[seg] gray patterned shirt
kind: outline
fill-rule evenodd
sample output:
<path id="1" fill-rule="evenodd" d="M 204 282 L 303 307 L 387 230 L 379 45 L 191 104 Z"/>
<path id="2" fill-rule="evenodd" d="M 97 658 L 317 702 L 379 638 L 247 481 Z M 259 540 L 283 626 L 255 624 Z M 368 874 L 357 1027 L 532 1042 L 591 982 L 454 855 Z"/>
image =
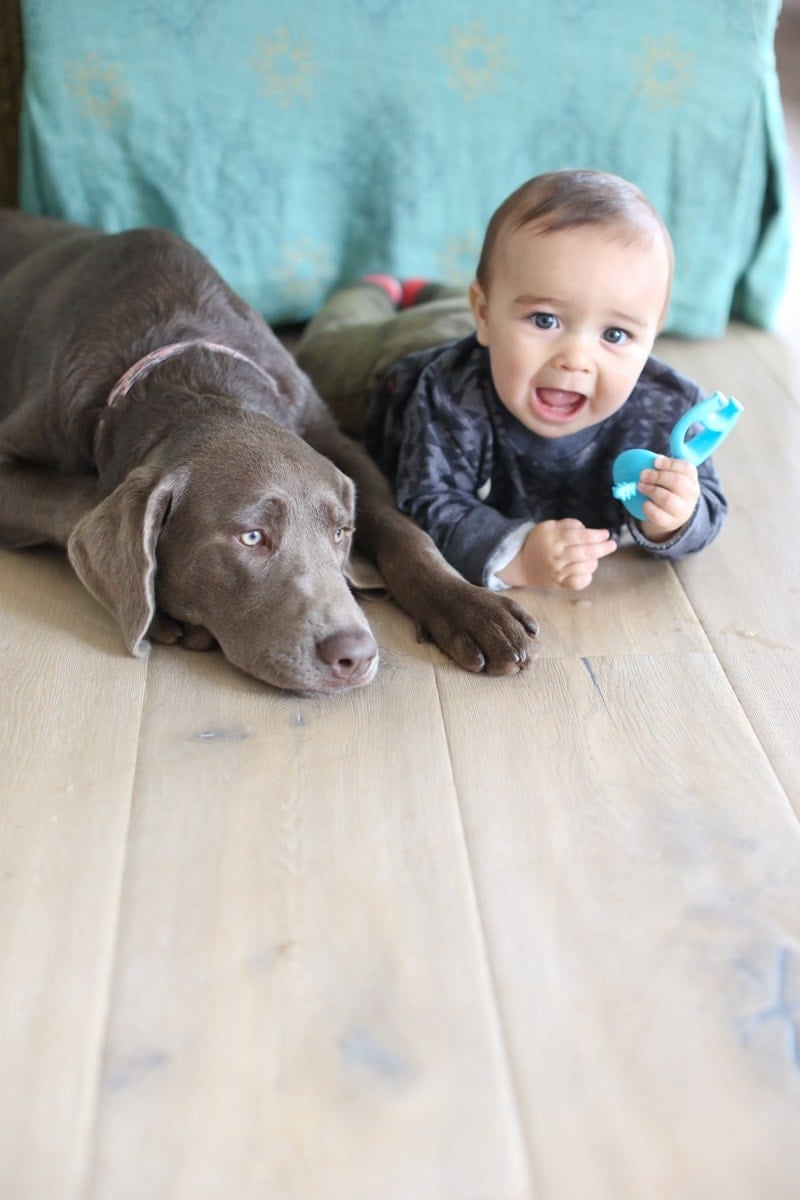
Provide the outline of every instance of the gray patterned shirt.
<path id="1" fill-rule="evenodd" d="M 472 336 L 402 358 L 383 375 L 367 414 L 365 438 L 367 449 L 393 484 L 397 504 L 430 534 L 447 560 L 469 580 L 485 586 L 504 587 L 494 574 L 516 554 L 533 524 L 549 519 L 577 518 L 590 528 L 609 529 L 615 537 L 626 526 L 635 542 L 654 557 L 673 559 L 701 550 L 720 532 L 727 509 L 718 476 L 710 458 L 698 468 L 701 496 L 690 522 L 668 541 L 654 544 L 645 538 L 635 520 L 611 494 L 613 459 L 626 448 L 642 448 L 669 454 L 669 435 L 676 421 L 704 396 L 695 382 L 650 356 L 629 399 L 616 413 L 591 427 L 557 438 L 544 438 L 529 430 L 508 411 L 498 397 L 491 378 L 488 351 Z"/>

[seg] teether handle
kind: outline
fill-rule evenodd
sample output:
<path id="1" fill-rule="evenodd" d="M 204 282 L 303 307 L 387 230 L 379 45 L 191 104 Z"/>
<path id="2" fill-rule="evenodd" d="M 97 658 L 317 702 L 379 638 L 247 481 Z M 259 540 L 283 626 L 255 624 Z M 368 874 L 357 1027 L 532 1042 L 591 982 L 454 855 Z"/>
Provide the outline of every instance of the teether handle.
<path id="1" fill-rule="evenodd" d="M 697 467 L 712 454 L 733 429 L 743 410 L 741 405 L 736 399 L 728 397 L 717 391 L 691 408 L 675 425 L 670 436 L 670 453 L 673 458 L 683 458 Z M 701 424 L 704 428 L 687 442 L 685 438 L 692 424 Z"/>

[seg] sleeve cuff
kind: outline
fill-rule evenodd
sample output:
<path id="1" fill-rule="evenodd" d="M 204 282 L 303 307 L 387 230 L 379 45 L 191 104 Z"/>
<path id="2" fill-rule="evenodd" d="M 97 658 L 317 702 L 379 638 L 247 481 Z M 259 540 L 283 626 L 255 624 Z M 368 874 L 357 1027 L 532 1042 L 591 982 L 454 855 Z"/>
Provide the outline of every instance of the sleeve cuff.
<path id="1" fill-rule="evenodd" d="M 497 573 L 515 557 L 522 547 L 529 533 L 534 526 L 534 522 L 529 521 L 517 527 L 503 539 L 488 561 L 485 570 L 486 577 L 485 586 L 494 591 L 508 590 L 511 586 L 497 576 Z"/>
<path id="2" fill-rule="evenodd" d="M 683 542 L 692 532 L 697 520 L 699 508 L 699 500 L 694 511 L 688 521 L 667 540 L 660 542 L 653 542 L 646 538 L 642 532 L 637 521 L 632 518 L 627 520 L 629 530 L 634 540 L 638 546 L 655 556 L 666 556 Z"/>

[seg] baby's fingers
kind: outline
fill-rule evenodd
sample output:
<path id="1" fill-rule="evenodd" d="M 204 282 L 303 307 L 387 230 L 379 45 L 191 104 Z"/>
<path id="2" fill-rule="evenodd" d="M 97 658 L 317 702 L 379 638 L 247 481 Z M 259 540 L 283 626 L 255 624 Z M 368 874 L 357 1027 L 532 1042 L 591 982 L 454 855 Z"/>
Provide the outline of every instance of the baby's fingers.
<path id="1" fill-rule="evenodd" d="M 618 545 L 611 537 L 609 531 L 584 529 L 580 535 L 564 541 L 561 552 L 561 559 L 570 563 L 584 563 L 593 562 L 614 552 Z"/>
<path id="2" fill-rule="evenodd" d="M 617 543 L 612 538 L 608 538 L 595 545 L 592 548 L 594 552 L 594 557 L 598 559 L 606 557 L 616 551 L 617 547 Z"/>
<path id="3" fill-rule="evenodd" d="M 655 460 L 655 468 L 643 470 L 640 475 L 640 490 L 648 495 L 659 489 L 687 499 L 696 495 L 699 489 L 698 478 L 696 468 L 686 460 L 672 459 L 661 456 Z"/>
<path id="4" fill-rule="evenodd" d="M 570 547 L 565 553 L 561 561 L 558 579 L 561 587 L 578 590 L 588 586 L 601 559 L 613 553 L 617 548 L 617 543 L 607 535 L 601 540 Z"/>
<path id="5" fill-rule="evenodd" d="M 647 469 L 642 471 L 639 482 L 639 491 L 649 500 L 659 508 L 670 514 L 677 515 L 693 508 L 699 494 L 699 485 L 696 470 L 691 464 L 676 460 L 663 459 L 655 462 L 663 461 L 671 465 L 661 469 Z"/>
<path id="6" fill-rule="evenodd" d="M 594 572 L 592 571 L 581 571 L 577 567 L 561 578 L 559 586 L 566 590 L 583 590 L 591 584 Z"/>
<path id="7" fill-rule="evenodd" d="M 674 458 L 664 455 L 660 455 L 656 457 L 654 464 L 654 469 L 658 471 L 668 471 L 674 474 L 686 476 L 688 478 L 697 480 L 697 472 L 696 468 L 688 459 L 680 458 Z"/>

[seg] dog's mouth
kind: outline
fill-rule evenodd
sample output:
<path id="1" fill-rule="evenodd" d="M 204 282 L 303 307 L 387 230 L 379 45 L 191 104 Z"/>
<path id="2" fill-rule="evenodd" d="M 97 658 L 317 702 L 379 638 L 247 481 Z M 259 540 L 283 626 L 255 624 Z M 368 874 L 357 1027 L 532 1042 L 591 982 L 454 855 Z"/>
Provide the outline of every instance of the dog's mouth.
<path id="1" fill-rule="evenodd" d="M 372 683 L 377 673 L 378 665 L 376 660 L 375 666 L 370 670 L 360 672 L 358 676 L 345 679 L 331 677 L 319 680 L 309 685 L 294 684 L 287 681 L 268 681 L 272 686 L 285 692 L 290 692 L 297 697 L 312 699 L 324 696 L 337 696 L 367 686 Z"/>
<path id="2" fill-rule="evenodd" d="M 310 646 L 308 655 L 300 652 L 291 667 L 285 662 L 276 662 L 263 656 L 256 662 L 245 662 L 234 650 L 221 647 L 228 660 L 248 674 L 277 689 L 300 697 L 311 698 L 327 695 L 335 695 L 367 686 L 374 680 L 379 668 L 379 654 L 375 643 L 372 654 L 367 650 L 348 659 L 345 655 L 332 664 L 325 664 Z"/>

